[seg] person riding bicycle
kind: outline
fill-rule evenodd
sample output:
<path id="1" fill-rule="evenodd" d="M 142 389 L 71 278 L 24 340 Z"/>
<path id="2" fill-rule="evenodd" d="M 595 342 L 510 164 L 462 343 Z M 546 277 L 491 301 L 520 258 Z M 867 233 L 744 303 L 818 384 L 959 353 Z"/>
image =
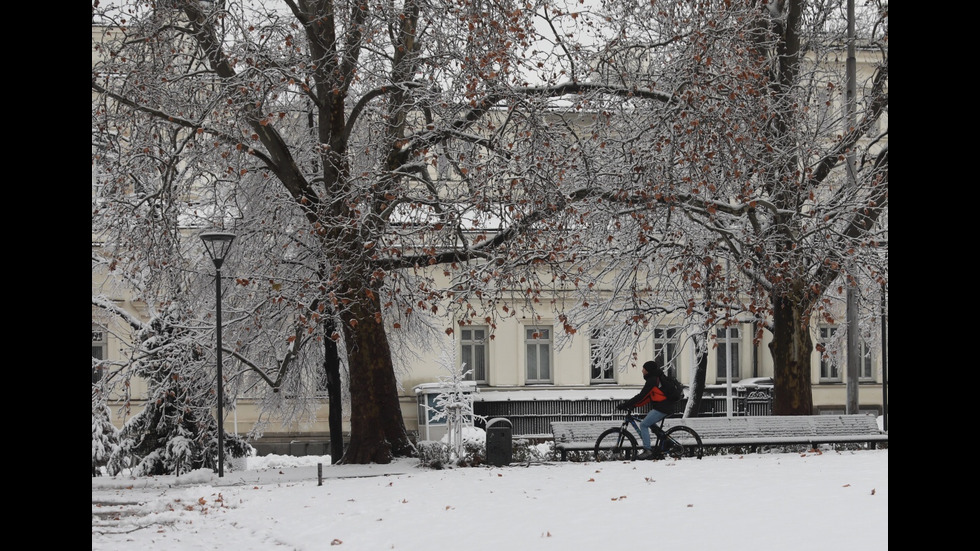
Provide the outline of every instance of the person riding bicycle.
<path id="1" fill-rule="evenodd" d="M 652 407 L 640 424 L 640 434 L 644 451 L 636 458 L 640 460 L 649 459 L 655 455 L 651 447 L 650 428 L 675 411 L 677 401 L 670 401 L 660 388 L 660 377 L 662 373 L 662 366 L 656 361 L 647 361 L 642 367 L 645 385 L 637 395 L 616 407 L 617 410 L 627 411 L 637 407 L 652 403 Z"/>

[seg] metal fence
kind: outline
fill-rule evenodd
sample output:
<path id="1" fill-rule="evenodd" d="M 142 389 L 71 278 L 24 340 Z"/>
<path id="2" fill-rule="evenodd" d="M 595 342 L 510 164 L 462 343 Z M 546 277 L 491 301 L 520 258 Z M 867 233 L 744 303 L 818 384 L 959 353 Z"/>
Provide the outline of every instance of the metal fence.
<path id="1" fill-rule="evenodd" d="M 622 417 L 622 413 L 614 408 L 624 400 L 510 400 L 506 401 L 474 402 L 474 413 L 487 418 L 503 417 L 511 422 L 514 436 L 531 437 L 551 437 L 550 422 L 555 421 L 577 421 L 610 420 Z"/>
<path id="2" fill-rule="evenodd" d="M 771 415 L 773 395 L 771 389 L 753 389 L 737 388 L 733 390 L 732 402 L 733 416 L 762 416 Z M 703 417 L 718 416 L 727 416 L 727 396 L 723 394 L 704 394 L 699 406 L 699 416 Z"/>

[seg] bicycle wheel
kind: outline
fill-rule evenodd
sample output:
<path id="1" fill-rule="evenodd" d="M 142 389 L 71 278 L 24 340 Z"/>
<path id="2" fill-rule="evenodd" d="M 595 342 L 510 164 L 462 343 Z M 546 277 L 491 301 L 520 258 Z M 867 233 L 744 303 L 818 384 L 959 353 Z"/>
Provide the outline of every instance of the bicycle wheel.
<path id="1" fill-rule="evenodd" d="M 617 428 L 612 428 L 602 432 L 596 441 L 595 448 L 595 457 L 596 461 L 631 461 L 635 459 L 637 445 L 635 437 L 625 429 Z"/>
<path id="2" fill-rule="evenodd" d="M 687 426 L 675 426 L 666 431 L 665 454 L 676 459 L 697 457 L 695 458 L 699 459 L 703 458 L 703 447 L 701 438 L 693 429 Z"/>

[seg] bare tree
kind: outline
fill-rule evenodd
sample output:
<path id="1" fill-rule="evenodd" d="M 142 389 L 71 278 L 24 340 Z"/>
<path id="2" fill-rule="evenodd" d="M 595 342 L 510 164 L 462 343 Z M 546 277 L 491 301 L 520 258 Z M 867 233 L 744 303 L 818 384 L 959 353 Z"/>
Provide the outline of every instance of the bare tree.
<path id="1" fill-rule="evenodd" d="M 603 323 L 629 313 L 627 323 L 641 330 L 662 320 L 686 324 L 693 336 L 740 321 L 755 322 L 757 343 L 765 327 L 773 334 L 770 347 L 775 367 L 774 414 L 811 414 L 811 322 L 837 320 L 844 289 L 860 285 L 866 318 L 873 318 L 887 274 L 888 149 L 887 144 L 887 3 L 871 2 L 862 10 L 860 59 L 864 63 L 855 126 L 844 126 L 845 15 L 844 1 L 715 2 L 706 1 L 610 6 L 607 19 L 621 26 L 597 53 L 593 65 L 599 78 L 625 86 L 656 86 L 673 93 L 678 102 L 638 105 L 633 117 L 619 119 L 622 137 L 611 150 L 617 161 L 600 178 L 608 199 L 589 211 L 591 228 L 608 228 L 606 235 L 592 234 L 572 247 L 578 257 L 564 277 L 579 279 L 575 289 L 587 291 L 580 307 L 566 313 L 573 326 Z M 600 277 L 605 285 L 584 285 L 583 273 Z M 597 301 L 594 289 L 601 289 L 607 298 Z M 850 152 L 856 160 L 851 167 L 846 160 Z"/>
<path id="2" fill-rule="evenodd" d="M 828 79 L 821 76 L 831 4 L 728 2 L 661 3 L 608 7 L 608 12 L 546 2 L 286 1 L 277 9 L 260 5 L 175 0 L 162 6 L 134 0 L 121 9 L 97 10 L 104 33 L 93 32 L 93 163 L 98 187 L 94 207 L 112 268 L 128 277 L 139 277 L 148 294 L 166 284 L 167 270 L 200 270 L 191 227 L 230 227 L 240 234 L 235 282 L 229 291 L 229 351 L 243 367 L 235 385 L 265 385 L 270 408 L 284 395 L 310 397 L 310 369 L 325 370 L 330 402 L 332 443 L 339 441 L 340 379 L 346 365 L 351 407 L 351 441 L 343 463 L 383 462 L 412 452 L 398 402 L 392 340 L 431 327 L 425 315 L 450 314 L 464 324 L 514 312 L 510 300 L 562 308 L 578 292 L 577 307 L 560 311 L 569 336 L 584 324 L 614 320 L 633 330 L 618 333 L 635 342 L 653 320 L 681 314 L 702 335 L 720 320 L 753 319 L 773 331 L 779 413 L 809 413 L 809 319 L 823 307 L 827 289 L 857 272 L 887 280 L 878 245 L 887 202 L 887 147 L 870 147 L 862 139 L 887 110 L 887 48 L 881 48 L 881 68 L 865 91 L 859 127 L 828 136 L 831 122 L 816 115 Z M 842 154 L 849 148 L 862 147 L 859 186 L 843 187 Z M 886 45 L 888 19 L 883 11 L 871 36 Z"/>
<path id="3" fill-rule="evenodd" d="M 235 385 L 266 385 L 271 408 L 279 395 L 310 397 L 310 365 L 327 370 L 332 442 L 339 443 L 340 374 L 347 365 L 351 406 L 351 439 L 343 463 L 388 462 L 392 456 L 413 454 L 399 407 L 391 339 L 426 324 L 424 314 L 441 314 L 440 304 L 463 313 L 464 323 L 503 292 L 525 294 L 533 304 L 541 290 L 533 282 L 540 263 L 558 260 L 536 245 L 544 232 L 565 228 L 565 208 L 589 197 L 588 172 L 579 172 L 589 139 L 573 132 L 550 98 L 573 97 L 578 118 L 589 107 L 588 96 L 611 91 L 569 78 L 577 55 L 557 32 L 550 51 L 535 49 L 534 13 L 545 14 L 554 29 L 576 17 L 543 4 L 460 2 L 285 1 L 282 6 L 178 1 L 166 3 L 128 2 L 97 13 L 104 32 L 93 34 L 97 60 L 93 67 L 93 159 L 98 187 L 95 211 L 113 269 L 132 277 L 137 273 L 164 286 L 159 270 L 201 270 L 191 227 L 233 227 L 238 235 L 235 284 L 228 292 L 230 353 L 244 367 Z M 609 98 L 668 101 L 668 94 L 619 88 Z M 594 132 L 604 132 L 610 121 L 592 114 L 585 116 Z M 173 241 L 166 248 L 152 248 L 161 233 Z M 161 287 L 141 286 L 148 296 Z"/>

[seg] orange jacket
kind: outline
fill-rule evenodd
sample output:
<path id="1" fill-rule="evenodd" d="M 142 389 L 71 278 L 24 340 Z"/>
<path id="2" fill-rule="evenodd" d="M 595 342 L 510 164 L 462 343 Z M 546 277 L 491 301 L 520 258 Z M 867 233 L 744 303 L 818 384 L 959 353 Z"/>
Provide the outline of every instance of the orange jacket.
<path id="1" fill-rule="evenodd" d="M 655 410 L 673 412 L 672 404 L 667 402 L 667 397 L 659 387 L 659 372 L 652 372 L 648 371 L 645 377 L 645 385 L 638 394 L 623 404 L 625 407 L 634 408 L 646 405 L 652 403 Z"/>

